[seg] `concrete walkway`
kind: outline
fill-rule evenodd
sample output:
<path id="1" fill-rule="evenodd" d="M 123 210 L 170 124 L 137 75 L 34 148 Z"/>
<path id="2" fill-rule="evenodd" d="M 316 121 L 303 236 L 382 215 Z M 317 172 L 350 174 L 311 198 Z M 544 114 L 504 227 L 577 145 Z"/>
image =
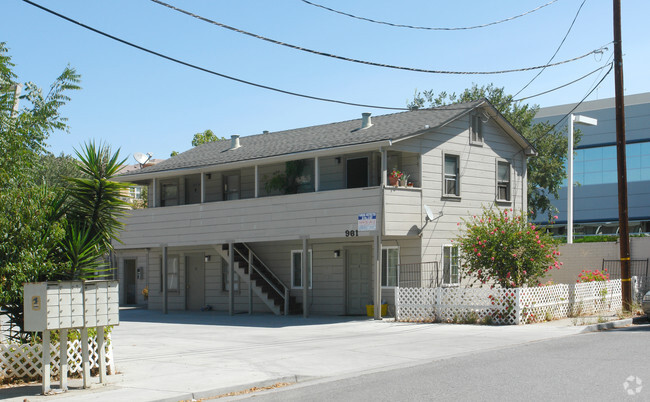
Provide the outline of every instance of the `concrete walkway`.
<path id="1" fill-rule="evenodd" d="M 109 377 L 109 385 L 100 385 L 94 376 L 92 389 L 81 389 L 79 380 L 71 380 L 71 391 L 51 396 L 40 396 L 40 384 L 0 390 L 0 399 L 39 401 L 44 400 L 86 401 L 90 400 L 117 401 L 190 400 L 281 382 L 299 382 L 323 378 L 347 376 L 420 364 L 449 357 L 581 333 L 586 329 L 567 320 L 524 326 L 496 326 L 398 323 L 391 319 L 376 321 L 362 317 L 316 317 L 305 319 L 299 316 L 237 315 L 231 317 L 224 313 L 206 312 L 173 312 L 167 315 L 154 311 L 130 309 L 120 312 L 121 324 L 113 330 L 114 355 L 118 374 Z"/>

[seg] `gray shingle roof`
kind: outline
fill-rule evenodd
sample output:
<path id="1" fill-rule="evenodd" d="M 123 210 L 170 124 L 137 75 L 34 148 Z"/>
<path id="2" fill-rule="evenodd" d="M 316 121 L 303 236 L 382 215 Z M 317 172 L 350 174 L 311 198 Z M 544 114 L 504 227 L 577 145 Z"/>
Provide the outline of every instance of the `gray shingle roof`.
<path id="1" fill-rule="evenodd" d="M 372 116 L 372 127 L 361 130 L 361 119 L 352 120 L 303 128 L 240 137 L 241 147 L 230 151 L 231 140 L 212 142 L 198 146 L 157 164 L 135 172 L 128 172 L 125 176 L 217 165 L 311 151 L 390 140 L 396 140 L 416 134 L 425 130 L 426 124 L 431 129 L 442 126 L 458 118 L 484 103 L 488 103 L 485 99 L 431 109 L 423 109 L 392 114 Z"/>

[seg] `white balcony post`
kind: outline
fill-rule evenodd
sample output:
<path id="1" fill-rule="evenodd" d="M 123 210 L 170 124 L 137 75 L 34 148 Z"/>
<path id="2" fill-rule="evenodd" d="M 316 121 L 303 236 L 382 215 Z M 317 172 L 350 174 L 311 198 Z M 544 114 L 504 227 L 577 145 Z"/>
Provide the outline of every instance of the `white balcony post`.
<path id="1" fill-rule="evenodd" d="M 201 173 L 200 176 L 201 177 L 200 184 L 201 198 L 200 202 L 203 203 L 205 202 L 205 173 Z"/>
<path id="2" fill-rule="evenodd" d="M 314 160 L 314 166 L 315 164 L 314 173 L 314 186 L 315 192 L 319 192 L 320 184 L 320 174 L 319 161 L 319 157 L 315 157 Z"/>
<path id="3" fill-rule="evenodd" d="M 259 197 L 259 172 L 258 165 L 255 165 L 254 170 L 254 182 L 255 188 L 254 193 L 254 197 L 257 198 Z"/>
<path id="4" fill-rule="evenodd" d="M 387 173 L 387 153 L 386 149 L 382 149 L 381 152 L 381 186 L 384 187 L 386 186 L 388 182 Z"/>
<path id="5" fill-rule="evenodd" d="M 152 190 L 150 195 L 149 193 L 149 196 L 151 200 L 151 207 L 154 208 L 158 206 L 157 193 L 157 183 L 158 181 L 155 177 L 152 181 Z"/>

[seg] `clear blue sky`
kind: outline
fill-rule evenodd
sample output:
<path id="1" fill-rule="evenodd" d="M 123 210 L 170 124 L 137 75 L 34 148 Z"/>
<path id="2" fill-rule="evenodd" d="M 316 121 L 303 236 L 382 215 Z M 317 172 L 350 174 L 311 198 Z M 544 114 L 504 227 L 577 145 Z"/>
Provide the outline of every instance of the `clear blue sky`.
<path id="1" fill-rule="evenodd" d="M 188 150 L 193 134 L 211 128 L 218 136 L 247 135 L 359 118 L 364 111 L 385 115 L 390 111 L 332 104 L 289 96 L 237 83 L 178 65 L 124 45 L 69 23 L 19 0 L 3 0 L 0 39 L 8 45 L 20 82 L 32 81 L 46 89 L 68 63 L 82 75 L 82 90 L 72 94 L 72 100 L 62 111 L 69 119 L 70 133 L 56 132 L 49 140 L 50 152 L 70 154 L 86 140 L 101 140 L 120 148 L 131 164 L 133 152 L 152 152 L 155 158 L 167 158 L 172 150 Z M 156 51 L 234 77 L 290 91 L 364 104 L 404 107 L 416 89 L 459 92 L 473 83 L 503 85 L 509 93 L 517 93 L 537 72 L 531 71 L 497 75 L 440 75 L 395 70 L 340 61 L 282 47 L 202 22 L 146 0 L 80 1 L 33 0 L 42 5 L 98 29 Z M 562 0 L 519 19 L 480 29 L 460 31 L 430 31 L 396 28 L 352 19 L 294 0 L 181 1 L 167 0 L 171 4 L 219 22 L 271 38 L 315 50 L 374 62 L 438 70 L 480 71 L 519 68 L 546 64 L 562 39 L 583 0 Z M 373 19 L 413 25 L 455 27 L 482 24 L 514 16 L 543 5 L 551 0 L 456 1 L 312 0 L 326 6 Z M 623 41 L 625 94 L 649 92 L 650 50 L 647 29 L 650 2 L 646 0 L 624 0 L 623 5 Z M 556 61 L 573 58 L 612 42 L 612 0 L 587 0 Z M 602 57 L 592 55 L 573 63 L 548 69 L 519 96 L 532 95 L 567 83 L 603 65 L 613 53 L 612 44 Z M 544 106 L 576 102 L 582 99 L 598 79 L 594 74 L 576 84 L 529 101 Z M 588 100 L 614 97 L 613 72 Z"/>

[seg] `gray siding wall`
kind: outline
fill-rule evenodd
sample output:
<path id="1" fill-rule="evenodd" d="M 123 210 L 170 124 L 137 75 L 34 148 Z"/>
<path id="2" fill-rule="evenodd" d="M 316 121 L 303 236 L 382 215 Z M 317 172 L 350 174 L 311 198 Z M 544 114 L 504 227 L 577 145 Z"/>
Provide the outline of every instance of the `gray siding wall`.
<path id="1" fill-rule="evenodd" d="M 423 204 L 428 205 L 435 216 L 441 215 L 426 226 L 422 238 L 422 261 L 438 261 L 442 252 L 442 246 L 451 242 L 459 233 L 458 224 L 462 218 L 481 213 L 483 206 L 488 207 L 496 205 L 502 208 L 512 208 L 517 211 L 526 210 L 526 162 L 521 148 L 491 119 L 483 124 L 484 142 L 482 146 L 470 145 L 469 128 L 469 116 L 457 120 L 446 126 L 433 132 L 395 144 L 394 148 L 401 151 L 421 154 L 422 176 L 421 205 L 411 193 L 409 203 L 413 209 L 413 221 L 418 212 L 423 215 Z M 460 197 L 442 197 L 443 174 L 443 157 L 445 153 L 460 155 Z M 496 168 L 498 160 L 507 160 L 511 165 L 511 203 L 496 203 Z M 385 211 L 389 211 L 388 204 Z M 392 219 L 387 216 L 386 221 Z"/>
<path id="2" fill-rule="evenodd" d="M 218 244 L 233 241 L 255 242 L 298 238 L 302 235 L 308 235 L 314 238 L 336 238 L 342 236 L 346 230 L 356 229 L 358 214 L 380 210 L 380 188 L 366 188 L 302 194 L 179 206 L 171 208 L 152 208 L 140 210 L 133 210 L 126 220 L 126 226 L 119 236 L 123 244 L 116 243 L 115 248 L 126 248 L 155 247 L 161 244 L 172 246 L 180 246 L 202 244 Z"/>

